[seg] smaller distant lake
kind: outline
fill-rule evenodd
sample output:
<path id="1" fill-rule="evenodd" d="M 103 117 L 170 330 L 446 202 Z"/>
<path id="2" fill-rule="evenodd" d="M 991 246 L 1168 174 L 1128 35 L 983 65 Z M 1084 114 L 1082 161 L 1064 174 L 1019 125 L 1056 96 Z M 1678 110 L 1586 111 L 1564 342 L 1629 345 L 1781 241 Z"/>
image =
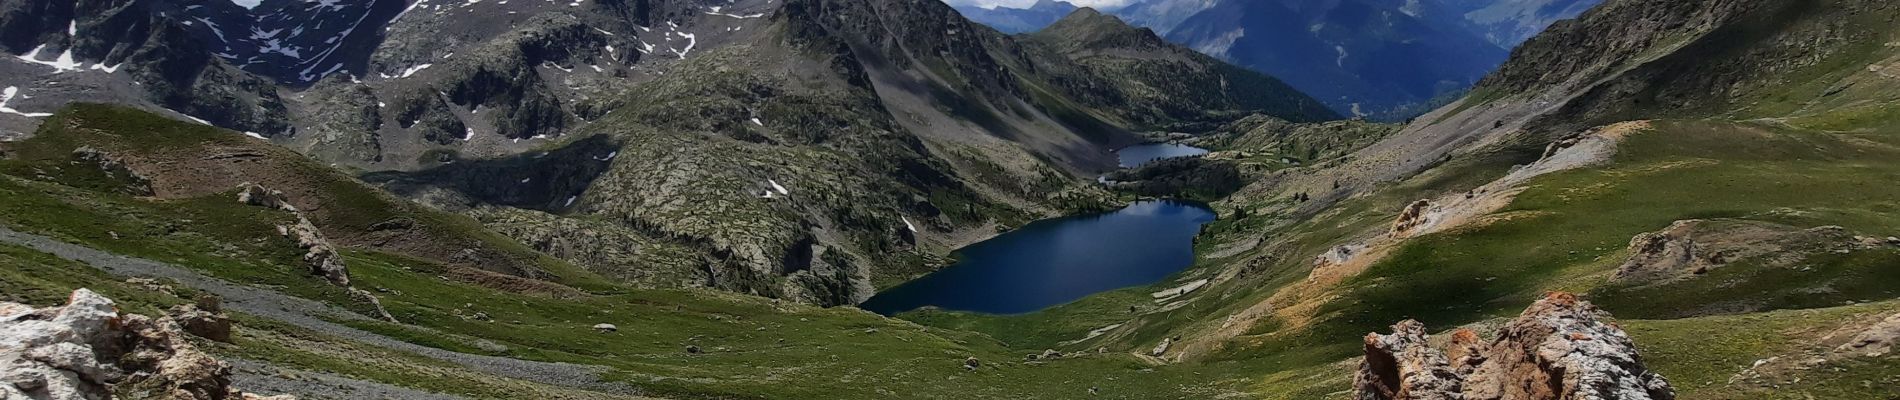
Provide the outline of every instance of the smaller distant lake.
<path id="1" fill-rule="evenodd" d="M 1114 212 L 1039 221 L 958 251 L 959 262 L 931 274 L 880 293 L 858 306 L 863 309 L 888 316 L 930 305 L 946 309 L 997 314 L 1026 313 L 1073 301 L 1098 292 L 1154 283 L 1193 264 L 1193 240 L 1202 225 L 1215 220 L 1214 212 L 1197 203 L 1165 200 L 1139 202 Z"/>
<path id="2" fill-rule="evenodd" d="M 1187 145 L 1168 143 L 1155 143 L 1130 146 L 1117 151 L 1120 167 L 1127 168 L 1135 167 L 1158 160 L 1169 158 L 1198 156 L 1208 154 L 1208 150 Z"/>

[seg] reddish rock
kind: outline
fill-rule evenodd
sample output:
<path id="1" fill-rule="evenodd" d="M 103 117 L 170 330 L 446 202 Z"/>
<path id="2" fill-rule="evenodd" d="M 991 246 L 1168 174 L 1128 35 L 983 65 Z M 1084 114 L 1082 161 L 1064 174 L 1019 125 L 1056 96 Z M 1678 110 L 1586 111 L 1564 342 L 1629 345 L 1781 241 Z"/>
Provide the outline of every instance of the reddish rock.
<path id="1" fill-rule="evenodd" d="M 1450 358 L 1428 346 L 1423 324 L 1408 320 L 1394 326 L 1392 335 L 1367 335 L 1366 355 L 1354 380 L 1355 400 L 1403 400 L 1450 399 L 1473 400 L 1673 400 L 1674 392 L 1665 379 L 1644 367 L 1633 343 L 1622 329 L 1600 320 L 1606 314 L 1568 293 L 1551 293 L 1504 326 L 1492 342 L 1481 346 L 1476 332 L 1461 329 L 1452 334 Z"/>
<path id="2" fill-rule="evenodd" d="M 1365 358 L 1355 376 L 1356 400 L 1393 400 L 1406 399 L 1429 400 L 1457 400 L 1461 381 L 1443 353 L 1429 347 L 1423 324 L 1413 320 L 1406 320 L 1392 326 L 1394 333 L 1389 335 L 1369 334 L 1365 337 Z"/>

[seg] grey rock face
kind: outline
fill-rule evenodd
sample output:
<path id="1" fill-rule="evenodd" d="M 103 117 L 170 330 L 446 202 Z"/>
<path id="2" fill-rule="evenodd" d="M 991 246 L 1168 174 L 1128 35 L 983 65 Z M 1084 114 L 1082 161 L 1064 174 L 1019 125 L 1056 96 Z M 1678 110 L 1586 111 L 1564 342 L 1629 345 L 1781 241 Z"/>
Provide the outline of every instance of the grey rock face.
<path id="1" fill-rule="evenodd" d="M 74 70 L 62 71 L 60 67 L 32 65 L 34 72 L 79 75 L 50 81 L 106 79 L 98 75 L 124 74 L 136 85 L 134 98 L 71 98 L 66 100 L 91 101 L 115 100 L 143 102 L 237 130 L 288 135 L 287 110 L 274 82 L 248 73 L 213 56 L 219 50 L 200 39 L 195 31 L 211 25 L 166 15 L 182 10 L 180 5 L 154 0 L 98 0 L 68 1 L 30 0 L 7 3 L 0 11 L 0 48 L 12 54 L 44 61 L 72 60 L 78 64 Z M 232 7 L 229 3 L 207 2 Z"/>
<path id="2" fill-rule="evenodd" d="M 78 289 L 70 297 L 67 306 L 38 308 L 22 304 L 0 302 L 0 342 L 11 344 L 0 349 L 0 392 L 0 397 L 11 399 L 110 399 L 120 390 L 131 388 L 164 398 L 185 400 L 260 399 L 229 386 L 230 367 L 200 351 L 185 338 L 178 321 L 169 316 L 154 319 L 140 315 L 119 313 L 111 300 L 86 289 Z M 266 398 L 274 400 L 294 400 L 288 395 Z"/>

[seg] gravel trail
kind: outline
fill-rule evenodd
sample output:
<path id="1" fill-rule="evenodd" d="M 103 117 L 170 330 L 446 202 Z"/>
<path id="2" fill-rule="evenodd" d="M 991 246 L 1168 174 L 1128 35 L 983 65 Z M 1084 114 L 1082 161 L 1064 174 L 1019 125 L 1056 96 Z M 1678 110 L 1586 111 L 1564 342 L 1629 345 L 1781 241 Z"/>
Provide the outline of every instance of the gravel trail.
<path id="1" fill-rule="evenodd" d="M 381 383 L 350 378 L 332 374 L 280 367 L 257 361 L 242 359 L 225 359 L 233 368 L 232 380 L 234 385 L 248 392 L 264 395 L 293 394 L 301 400 L 347 400 L 370 399 L 428 400 L 461 400 L 466 398 L 457 396 L 424 391 Z"/>

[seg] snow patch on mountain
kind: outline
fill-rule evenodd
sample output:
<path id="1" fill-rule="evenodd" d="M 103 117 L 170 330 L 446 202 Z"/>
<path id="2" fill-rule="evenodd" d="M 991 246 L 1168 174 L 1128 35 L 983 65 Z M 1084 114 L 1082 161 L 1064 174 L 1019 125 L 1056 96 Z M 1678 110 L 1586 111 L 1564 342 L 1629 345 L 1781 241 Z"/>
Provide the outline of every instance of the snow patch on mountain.
<path id="1" fill-rule="evenodd" d="M 19 94 L 19 89 L 13 86 L 9 86 L 0 91 L 0 113 L 13 114 L 28 117 L 44 117 L 51 116 L 51 113 L 35 113 L 23 112 L 10 107 L 8 104 L 15 96 Z"/>

